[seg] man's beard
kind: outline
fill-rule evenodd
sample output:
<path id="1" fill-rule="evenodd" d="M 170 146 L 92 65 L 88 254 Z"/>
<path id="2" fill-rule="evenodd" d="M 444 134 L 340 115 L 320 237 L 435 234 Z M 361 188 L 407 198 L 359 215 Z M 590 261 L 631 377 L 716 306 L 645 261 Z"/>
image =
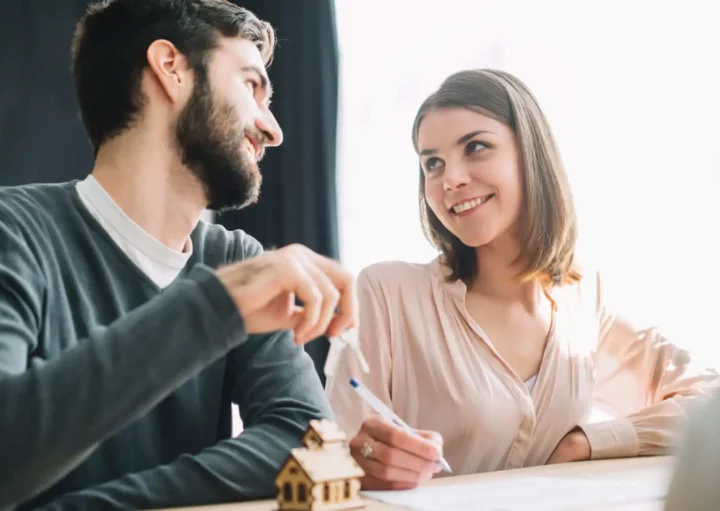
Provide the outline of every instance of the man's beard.
<path id="1" fill-rule="evenodd" d="M 196 69 L 193 93 L 178 119 L 176 127 L 176 142 L 181 153 L 183 163 L 204 186 L 209 209 L 224 211 L 242 208 L 258 200 L 262 178 L 257 164 L 244 147 L 243 140 L 246 133 L 251 136 L 261 148 L 266 138 L 251 126 L 245 128 L 235 108 L 230 104 L 213 97 L 206 74 L 204 69 Z"/>

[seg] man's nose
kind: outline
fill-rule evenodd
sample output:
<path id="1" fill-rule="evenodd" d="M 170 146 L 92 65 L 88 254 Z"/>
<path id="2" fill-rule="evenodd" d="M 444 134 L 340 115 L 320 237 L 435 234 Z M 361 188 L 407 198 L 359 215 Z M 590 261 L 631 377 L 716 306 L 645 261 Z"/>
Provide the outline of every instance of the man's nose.
<path id="1" fill-rule="evenodd" d="M 283 140 L 283 133 L 275 117 L 269 110 L 265 109 L 261 115 L 257 119 L 255 125 L 256 129 L 260 131 L 265 136 L 265 145 L 272 147 L 275 147 L 281 145 Z"/>

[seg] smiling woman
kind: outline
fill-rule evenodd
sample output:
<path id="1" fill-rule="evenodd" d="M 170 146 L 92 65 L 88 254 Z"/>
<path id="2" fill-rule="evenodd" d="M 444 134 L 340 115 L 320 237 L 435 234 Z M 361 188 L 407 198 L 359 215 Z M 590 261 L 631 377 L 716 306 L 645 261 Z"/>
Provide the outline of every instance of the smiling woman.
<path id="1" fill-rule="evenodd" d="M 355 273 L 373 263 L 389 259 L 424 263 L 438 254 L 424 238 L 416 211 L 417 161 L 408 134 L 419 104 L 449 75 L 461 69 L 489 68 L 506 70 L 521 78 L 539 99 L 553 129 L 573 191 L 579 226 L 578 251 L 603 268 L 606 294 L 619 309 L 643 323 L 658 324 L 668 336 L 713 363 L 720 363 L 720 344 L 712 341 L 720 301 L 713 293 L 720 285 L 720 272 L 714 271 L 720 258 L 720 247 L 710 226 L 720 215 L 720 202 L 716 198 L 720 183 L 720 129 L 714 120 L 720 117 L 720 74 L 715 63 L 720 40 L 711 3 L 692 2 L 679 9 L 669 2 L 580 2 L 564 0 L 549 2 L 476 0 L 472 2 L 447 0 L 439 10 L 436 0 L 418 0 L 397 2 L 337 0 L 340 44 L 342 53 L 340 147 L 338 164 L 341 252 L 343 263 Z M 362 27 L 370 26 L 378 33 L 394 33 L 392 46 L 382 38 L 368 38 Z M 368 196 L 376 203 L 392 207 L 368 208 Z M 438 27 L 453 27 L 436 38 Z"/>
<path id="2" fill-rule="evenodd" d="M 694 368 L 689 353 L 674 346 L 655 329 L 640 329 L 611 311 L 598 272 L 576 261 L 576 217 L 570 189 L 551 129 L 533 94 L 519 79 L 502 71 L 476 70 L 452 74 L 421 104 L 411 132 L 420 163 L 420 210 L 428 236 L 442 254 L 428 264 L 382 263 L 365 268 L 359 276 L 360 318 L 359 343 L 374 371 L 365 378 L 352 354 L 342 354 L 327 388 L 339 424 L 352 438 L 351 450 L 366 474 L 363 484 L 368 489 L 411 488 L 435 475 L 437 457 L 427 444 L 441 443 L 452 470 L 462 474 L 596 458 L 662 454 L 676 442 L 677 426 L 691 402 L 719 384 L 717 373 Z M 356 401 L 346 382 L 352 377 L 360 380 L 412 427 L 425 431 L 421 439 L 373 418 L 373 411 Z M 598 423 L 590 416 L 598 402 L 609 419 Z"/>
<path id="3" fill-rule="evenodd" d="M 475 249 L 489 243 L 504 243 L 503 237 L 517 237 L 521 248 L 516 257 L 526 260 L 523 277 L 541 276 L 558 282 L 576 280 L 577 276 L 571 265 L 576 234 L 575 217 L 568 182 L 551 131 L 530 91 L 523 84 L 506 73 L 491 71 L 469 71 L 455 74 L 446 80 L 441 88 L 427 99 L 420 108 L 413 127 L 414 146 L 421 156 L 420 189 L 421 216 L 426 233 L 436 247 L 442 251 L 453 272 L 451 277 L 466 281 L 473 280 L 477 273 Z M 437 140 L 441 148 L 427 145 Z M 518 223 L 522 209 L 523 221 Z"/>

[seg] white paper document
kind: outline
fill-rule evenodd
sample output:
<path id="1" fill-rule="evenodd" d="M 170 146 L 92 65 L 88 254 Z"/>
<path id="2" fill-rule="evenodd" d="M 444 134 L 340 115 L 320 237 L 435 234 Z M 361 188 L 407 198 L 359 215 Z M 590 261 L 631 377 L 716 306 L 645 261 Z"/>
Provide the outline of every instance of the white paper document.
<path id="1" fill-rule="evenodd" d="M 656 500 L 665 498 L 668 481 L 666 471 L 643 471 L 636 473 L 625 473 L 612 476 L 605 475 L 582 477 L 524 477 L 511 480 L 486 481 L 475 483 L 464 483 L 430 486 L 408 491 L 368 491 L 362 493 L 365 497 L 416 511 L 549 511 L 582 509 L 591 506 L 600 508 L 604 506 Z"/>

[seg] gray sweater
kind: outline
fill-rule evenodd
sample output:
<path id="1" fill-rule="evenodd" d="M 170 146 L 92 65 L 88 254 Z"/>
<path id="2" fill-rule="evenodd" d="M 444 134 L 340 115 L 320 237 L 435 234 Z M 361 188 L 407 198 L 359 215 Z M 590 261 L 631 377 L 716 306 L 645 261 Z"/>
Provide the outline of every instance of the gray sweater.
<path id="1" fill-rule="evenodd" d="M 201 224 L 192 233 L 194 252 L 184 271 L 173 284 L 161 290 L 128 259 L 80 202 L 74 183 L 0 188 L 0 508 L 101 509 L 169 507 L 272 497 L 274 476 L 312 418 L 333 417 L 311 360 L 286 331 L 261 336 L 247 335 L 242 317 L 212 268 L 261 253 L 261 245 L 241 231 L 229 232 L 220 226 Z M 231 402 L 238 404 L 245 429 L 238 438 L 231 438 Z"/>

